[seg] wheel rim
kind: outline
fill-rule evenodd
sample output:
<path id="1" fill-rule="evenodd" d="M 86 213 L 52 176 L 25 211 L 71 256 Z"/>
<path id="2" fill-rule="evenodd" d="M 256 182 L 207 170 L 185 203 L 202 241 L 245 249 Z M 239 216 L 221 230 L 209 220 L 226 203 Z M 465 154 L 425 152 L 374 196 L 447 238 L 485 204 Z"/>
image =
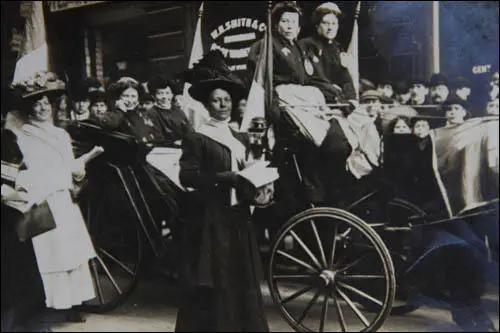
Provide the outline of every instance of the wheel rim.
<path id="1" fill-rule="evenodd" d="M 297 331 L 373 331 L 379 328 L 388 316 L 393 301 L 395 289 L 395 280 L 392 262 L 387 250 L 380 238 L 370 227 L 357 217 L 347 212 L 332 208 L 315 208 L 299 214 L 291 219 L 279 233 L 271 253 L 269 276 L 269 286 L 274 303 L 278 306 L 284 319 Z M 377 298 L 364 291 L 359 281 L 376 281 L 383 285 L 384 293 L 381 297 Z M 363 264 L 364 260 L 378 260 L 380 268 L 377 272 L 363 272 Z M 357 303 L 360 298 L 378 305 L 379 309 L 376 313 L 367 312 Z M 325 232 L 335 236 L 326 237 Z M 294 248 L 289 247 L 291 243 L 295 244 Z"/>
<path id="2" fill-rule="evenodd" d="M 96 298 L 85 303 L 83 309 L 87 311 L 100 313 L 109 311 L 115 308 L 123 302 L 133 290 L 136 284 L 142 260 L 142 241 L 139 224 L 129 216 L 133 216 L 124 205 L 125 200 L 119 187 L 109 181 L 96 181 L 89 191 L 84 204 L 84 212 L 88 229 L 98 256 L 90 261 L 90 267 L 96 293 Z"/>

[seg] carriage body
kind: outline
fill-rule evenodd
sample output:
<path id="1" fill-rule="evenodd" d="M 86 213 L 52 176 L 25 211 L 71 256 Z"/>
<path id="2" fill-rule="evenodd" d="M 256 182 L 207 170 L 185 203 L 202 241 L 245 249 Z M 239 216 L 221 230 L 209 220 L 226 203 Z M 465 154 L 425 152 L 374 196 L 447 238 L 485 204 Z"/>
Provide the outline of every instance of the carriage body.
<path id="1" fill-rule="evenodd" d="M 272 298 L 287 322 L 297 331 L 350 330 L 372 331 L 379 329 L 390 314 L 397 298 L 400 302 L 391 313 L 405 313 L 416 308 L 406 302 L 408 287 L 405 274 L 415 258 L 413 244 L 407 241 L 415 228 L 450 222 L 465 216 L 448 216 L 436 202 L 441 202 L 436 182 L 430 169 L 410 177 L 411 181 L 406 181 L 408 166 L 429 153 L 409 137 L 388 143 L 384 155 L 384 167 L 370 176 L 353 182 L 347 192 L 353 194 L 341 202 L 330 202 L 319 205 L 312 204 L 303 195 L 301 166 L 297 157 L 298 149 L 302 148 L 300 133 L 292 132 L 293 137 L 286 137 L 284 145 L 275 147 L 272 163 L 280 169 L 280 182 L 294 188 L 281 189 L 277 184 L 276 203 L 261 210 L 260 215 L 278 225 L 271 237 L 270 251 L 264 255 Z M 107 312 L 125 300 L 134 287 L 143 259 L 144 245 L 147 244 L 156 258 L 167 258 L 168 269 L 175 271 L 176 252 L 175 241 L 176 226 L 182 219 L 194 217 L 178 215 L 184 205 L 190 205 L 197 195 L 177 186 L 176 181 L 166 180 L 172 190 L 167 193 L 155 182 L 154 169 L 146 160 L 153 147 L 120 134 L 104 132 L 94 125 L 76 124 L 67 127 L 74 140 L 75 148 L 85 151 L 85 146 L 102 145 L 108 153 L 91 162 L 88 174 L 89 185 L 83 189 L 80 201 L 99 255 L 98 259 L 92 265 L 99 297 L 95 302 L 87 305 L 89 311 Z M 415 198 L 415 185 L 425 180 L 421 177 L 431 177 L 434 194 Z M 478 208 L 473 214 L 491 214 L 496 209 Z M 327 309 L 335 309 L 335 320 L 327 321 Z M 283 198 L 284 191 L 293 195 L 294 205 Z M 354 313 L 355 323 L 344 317 L 346 311 Z M 403 154 L 408 158 L 394 158 Z M 411 151 L 421 154 L 413 157 Z"/>

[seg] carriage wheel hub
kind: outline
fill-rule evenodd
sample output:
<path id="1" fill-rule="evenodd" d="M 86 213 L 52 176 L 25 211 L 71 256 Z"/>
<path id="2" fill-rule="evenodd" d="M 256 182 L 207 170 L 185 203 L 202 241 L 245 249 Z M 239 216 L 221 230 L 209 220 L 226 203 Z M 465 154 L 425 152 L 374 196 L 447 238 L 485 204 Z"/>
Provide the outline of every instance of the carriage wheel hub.
<path id="1" fill-rule="evenodd" d="M 320 274 L 320 278 L 324 281 L 325 285 L 329 285 L 334 283 L 336 278 L 336 272 L 334 271 L 329 270 L 325 270 Z"/>

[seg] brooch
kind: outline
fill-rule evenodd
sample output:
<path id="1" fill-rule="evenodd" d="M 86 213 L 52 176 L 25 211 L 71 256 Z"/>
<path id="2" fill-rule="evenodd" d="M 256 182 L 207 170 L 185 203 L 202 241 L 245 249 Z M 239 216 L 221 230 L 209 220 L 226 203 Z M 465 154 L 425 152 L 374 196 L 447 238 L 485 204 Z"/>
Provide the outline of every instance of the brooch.
<path id="1" fill-rule="evenodd" d="M 309 60 L 310 59 L 306 59 L 304 62 L 304 66 L 305 70 L 308 75 L 312 75 L 314 73 L 314 69 L 313 66 Z"/>
<path id="2" fill-rule="evenodd" d="M 286 56 L 288 56 L 291 52 L 291 50 L 285 47 L 281 49 L 281 52 Z"/>

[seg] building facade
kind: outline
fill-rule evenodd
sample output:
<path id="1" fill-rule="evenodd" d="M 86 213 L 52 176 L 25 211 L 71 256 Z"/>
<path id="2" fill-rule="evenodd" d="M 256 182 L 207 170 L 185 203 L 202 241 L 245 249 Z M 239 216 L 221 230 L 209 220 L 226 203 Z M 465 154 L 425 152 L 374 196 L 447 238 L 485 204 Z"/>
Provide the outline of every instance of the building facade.
<path id="1" fill-rule="evenodd" d="M 121 75 L 130 75 L 144 82 L 152 74 L 176 75 L 187 68 L 201 1 L 47 1 L 45 11 L 48 40 L 54 65 L 58 72 L 71 79 L 77 81 L 89 76 L 94 76 L 105 81 L 112 80 Z M 436 68 L 436 60 L 440 65 L 439 70 L 450 77 L 461 75 L 476 80 L 484 79 L 498 64 L 498 2 L 438 2 L 438 20 L 434 17 L 433 2 L 415 1 L 408 2 L 362 1 L 359 21 L 360 76 L 375 81 L 387 76 L 397 79 L 416 77 L 429 78 Z M 245 70 L 243 65 L 249 44 L 262 36 L 268 1 L 241 1 L 230 6 L 227 2 L 205 1 L 204 25 L 209 26 L 204 33 L 205 50 L 216 45 L 230 51 L 241 62 L 235 70 Z M 12 77 L 16 52 L 12 45 L 12 29 L 22 30 L 22 20 L 18 14 L 19 2 L 2 2 L 2 81 L 6 82 Z M 219 33 L 212 33 L 220 23 L 215 20 L 223 16 L 241 19 L 234 24 L 245 24 L 247 17 L 256 20 L 244 30 L 234 30 L 249 38 L 236 44 L 224 29 Z M 349 17 L 355 7 L 355 1 L 337 1 L 340 8 L 346 12 L 347 18 L 342 22 L 338 38 L 344 48 L 349 44 L 353 21 Z M 304 11 L 304 20 L 301 36 L 308 36 L 314 28 L 308 24 L 313 9 L 324 1 L 298 1 Z M 436 31 L 439 35 L 438 61 L 435 53 Z"/>

